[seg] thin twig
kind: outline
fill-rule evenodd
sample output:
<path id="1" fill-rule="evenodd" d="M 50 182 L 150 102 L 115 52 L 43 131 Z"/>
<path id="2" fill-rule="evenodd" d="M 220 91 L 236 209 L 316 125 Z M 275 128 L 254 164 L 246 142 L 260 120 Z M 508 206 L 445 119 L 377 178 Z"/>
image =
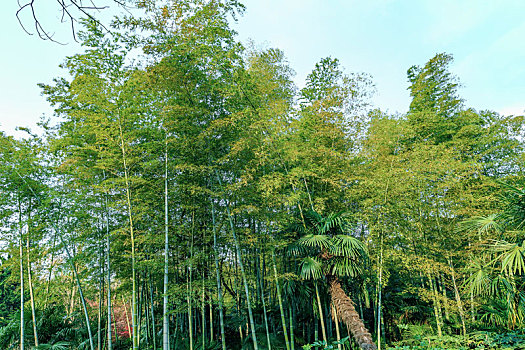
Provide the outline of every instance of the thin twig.
<path id="1" fill-rule="evenodd" d="M 56 0 L 59 6 L 61 13 L 60 23 L 69 22 L 70 24 L 72 35 L 74 40 L 77 41 L 76 26 L 78 22 L 78 17 L 86 17 L 101 26 L 106 32 L 110 32 L 109 28 L 89 12 L 94 11 L 101 11 L 109 8 L 109 5 L 97 5 L 96 0 L 88 0 L 89 4 L 84 5 L 82 0 Z M 23 1 L 17 0 L 19 8 L 16 12 L 16 16 L 19 23 L 23 30 L 29 35 L 34 35 L 24 24 L 21 17 L 21 13 L 29 9 L 33 20 L 36 34 L 43 40 L 49 40 L 64 45 L 64 44 L 57 41 L 54 37 L 54 33 L 51 33 L 46 30 L 39 19 L 38 12 L 35 8 L 35 4 L 36 0 L 27 0 Z M 128 6 L 124 0 L 110 0 L 110 2 L 114 3 L 123 8 L 129 13 Z M 71 9 L 72 7 L 76 12 L 75 14 Z"/>

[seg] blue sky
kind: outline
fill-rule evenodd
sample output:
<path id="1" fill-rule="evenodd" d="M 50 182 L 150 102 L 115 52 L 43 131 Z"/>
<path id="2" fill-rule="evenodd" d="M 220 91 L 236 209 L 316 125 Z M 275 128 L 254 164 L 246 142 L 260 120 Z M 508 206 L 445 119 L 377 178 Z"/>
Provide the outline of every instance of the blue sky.
<path id="1" fill-rule="evenodd" d="M 372 74 L 378 92 L 373 101 L 376 107 L 393 112 L 406 112 L 410 100 L 407 90 L 406 71 L 412 64 L 422 65 L 438 52 L 448 52 L 456 57 L 451 69 L 460 79 L 463 86 L 460 93 L 468 105 L 478 109 L 490 109 L 505 114 L 523 114 L 525 109 L 525 0 L 441 0 L 437 1 L 403 0 L 245 0 L 246 12 L 234 26 L 243 41 L 253 39 L 258 46 L 275 47 L 283 50 L 296 74 L 296 81 L 299 86 L 317 61 L 323 57 L 330 56 L 338 58 L 347 72 L 364 72 Z M 72 41 L 67 25 L 53 26 L 60 18 L 56 8 L 41 9 L 42 19 L 48 27 L 56 31 L 58 40 L 70 42 L 65 46 L 40 40 L 35 36 L 28 36 L 20 27 L 15 17 L 17 5 L 15 0 L 4 0 L 0 6 L 0 13 L 2 52 L 0 59 L 2 70 L 0 89 L 0 129 L 12 135 L 16 125 L 34 127 L 42 114 L 50 116 L 52 111 L 36 86 L 39 82 L 51 82 L 52 78 L 64 74 L 57 66 L 67 56 L 79 51 L 79 45 Z M 30 17 L 24 22 L 31 24 Z"/>

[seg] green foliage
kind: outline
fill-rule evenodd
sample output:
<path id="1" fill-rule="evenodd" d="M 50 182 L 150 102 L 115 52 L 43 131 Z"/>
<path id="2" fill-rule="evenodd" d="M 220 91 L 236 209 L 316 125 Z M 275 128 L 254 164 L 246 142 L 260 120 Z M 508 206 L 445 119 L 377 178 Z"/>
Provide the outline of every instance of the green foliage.
<path id="1" fill-rule="evenodd" d="M 8 323 L 9 316 L 19 310 L 20 304 L 20 300 L 19 293 L 16 293 L 16 286 L 10 278 L 11 273 L 11 269 L 7 266 L 6 266 L 4 261 L 0 257 L 0 328 L 4 326 Z"/>
<path id="2" fill-rule="evenodd" d="M 525 346 L 525 335 L 521 332 L 515 332 L 499 333 L 482 331 L 470 333 L 465 337 L 461 336 L 448 336 L 439 338 L 431 335 L 420 335 L 402 342 L 394 347 L 388 347 L 389 350 L 421 350 L 425 349 L 442 350 L 448 349 L 455 350 L 482 349 L 519 349 Z"/>
<path id="3" fill-rule="evenodd" d="M 521 180 L 516 184 L 501 182 L 500 183 L 504 189 L 504 192 L 502 201 L 505 207 L 502 214 L 504 223 L 509 227 L 515 230 L 521 230 L 525 224 L 525 190 L 523 187 L 523 179 L 519 179 Z"/>
<path id="4" fill-rule="evenodd" d="M 491 231 L 508 240 L 492 240 L 471 263 L 468 268 L 470 276 L 465 282 L 471 293 L 487 299 L 482 307 L 481 322 L 498 327 L 507 327 L 511 329 L 522 326 L 525 321 L 525 293 L 522 276 L 525 272 L 525 242 L 520 231 L 522 225 L 521 190 L 514 186 L 502 183 L 504 190 L 502 197 L 503 211 L 488 217 L 474 218 L 464 222 L 462 226 L 478 232 L 480 239 Z"/>
<path id="5" fill-rule="evenodd" d="M 39 350 L 65 350 L 70 349 L 70 345 L 72 345 L 68 342 L 63 341 L 59 341 L 53 344 L 41 344 L 37 347 L 34 349 Z"/>
<path id="6" fill-rule="evenodd" d="M 432 112 L 445 120 L 454 118 L 461 107 L 462 102 L 459 98 L 457 92 L 459 84 L 456 77 L 448 70 L 453 60 L 452 54 L 440 53 L 435 56 L 426 63 L 424 67 L 413 66 L 407 71 L 408 79 L 411 84 L 409 89 L 412 98 L 409 113 L 419 113 Z M 446 130 L 441 131 L 446 132 Z"/>
<path id="7" fill-rule="evenodd" d="M 78 313 L 71 314 L 69 317 L 65 317 L 65 309 L 60 305 L 52 305 L 43 310 L 37 310 L 37 317 L 38 321 L 37 326 L 40 343 L 39 349 L 69 349 L 72 347 L 78 347 L 83 344 L 86 349 L 89 345 L 85 343 L 87 337 L 87 330 L 83 321 L 82 315 Z M 0 347 L 4 349 L 9 349 L 18 346 L 20 334 L 20 312 L 11 314 L 7 324 L 0 328 Z M 25 325 L 26 330 L 25 339 L 26 344 L 30 344 L 33 340 L 31 314 L 31 310 L 26 307 L 24 315 Z"/>
<path id="8" fill-rule="evenodd" d="M 366 246 L 358 239 L 352 235 L 351 226 L 347 215 L 341 214 L 330 214 L 325 217 L 314 211 L 311 210 L 304 213 L 301 219 L 304 219 L 304 224 L 297 223 L 293 226 L 296 230 L 299 237 L 288 249 L 293 255 L 297 255 L 301 258 L 299 275 L 304 279 L 318 279 L 327 275 L 333 275 L 342 277 L 347 276 L 354 277 L 358 276 L 363 266 L 366 262 L 367 254 Z"/>
<path id="9" fill-rule="evenodd" d="M 344 350 L 345 349 L 350 349 L 351 343 L 349 336 L 344 338 L 338 341 L 333 341 L 328 344 L 324 341 L 318 341 L 311 344 L 307 344 L 302 346 L 302 349 L 306 350 L 310 350 L 313 348 L 328 350 L 338 349 L 338 345 L 342 345 Z"/>

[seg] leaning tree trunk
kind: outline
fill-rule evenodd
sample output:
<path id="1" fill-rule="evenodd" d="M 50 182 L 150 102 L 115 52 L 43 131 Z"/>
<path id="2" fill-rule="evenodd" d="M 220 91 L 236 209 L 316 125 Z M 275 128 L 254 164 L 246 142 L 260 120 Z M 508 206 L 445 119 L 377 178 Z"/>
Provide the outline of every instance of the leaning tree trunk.
<path id="1" fill-rule="evenodd" d="M 366 350 L 375 350 L 378 348 L 373 341 L 371 335 L 364 325 L 362 321 L 354 307 L 353 302 L 346 294 L 343 290 L 337 277 L 330 277 L 330 289 L 331 297 L 337 311 L 338 317 L 347 327 L 358 344 L 361 349 Z"/>

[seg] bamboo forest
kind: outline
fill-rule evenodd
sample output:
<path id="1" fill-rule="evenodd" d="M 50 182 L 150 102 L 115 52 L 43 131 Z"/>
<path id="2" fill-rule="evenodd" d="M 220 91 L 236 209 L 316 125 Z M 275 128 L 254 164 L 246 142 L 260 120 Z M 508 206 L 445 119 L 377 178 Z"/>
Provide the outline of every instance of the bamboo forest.
<path id="1" fill-rule="evenodd" d="M 288 349 L 525 349 L 525 127 L 523 115 L 508 115 L 467 105 L 461 94 L 461 79 L 450 70 L 454 56 L 444 51 L 406 68 L 411 103 L 406 113 L 391 113 L 373 106 L 374 77 L 343 66 L 337 58 L 327 55 L 313 66 L 300 89 L 294 81 L 294 70 L 281 49 L 242 43 L 232 25 L 245 7 L 235 0 L 185 0 L 177 1 L 137 1 L 141 16 L 129 14 L 115 18 L 108 27 L 92 17 L 78 21 L 76 35 L 83 52 L 63 58 L 63 75 L 38 85 L 54 112 L 40 121 L 41 134 L 22 127 L 23 138 L 0 132 L 0 349 L 170 350 L 181 349 Z"/>

